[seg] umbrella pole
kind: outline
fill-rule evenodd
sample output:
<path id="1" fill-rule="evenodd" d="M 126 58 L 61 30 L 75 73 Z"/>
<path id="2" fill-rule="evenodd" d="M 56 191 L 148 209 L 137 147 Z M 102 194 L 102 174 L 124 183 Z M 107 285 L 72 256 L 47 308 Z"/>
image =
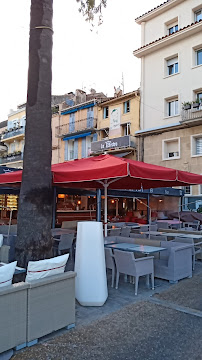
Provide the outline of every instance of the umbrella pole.
<path id="1" fill-rule="evenodd" d="M 107 209 L 108 211 L 107 206 L 107 193 L 108 183 L 105 182 L 104 185 L 104 195 L 105 199 L 104 206 L 105 204 L 104 209 L 104 235 L 106 238 L 107 234 Z"/>

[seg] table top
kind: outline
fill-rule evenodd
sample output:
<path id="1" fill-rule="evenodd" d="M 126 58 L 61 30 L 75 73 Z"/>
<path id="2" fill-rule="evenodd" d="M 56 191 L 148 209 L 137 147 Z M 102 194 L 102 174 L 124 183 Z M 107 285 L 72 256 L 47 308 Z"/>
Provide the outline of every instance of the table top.
<path id="1" fill-rule="evenodd" d="M 180 237 L 189 238 L 198 239 L 202 239 L 202 235 L 196 234 L 191 234 L 187 233 L 186 235 L 186 233 L 172 232 L 170 233 L 164 232 L 161 234 L 169 237 Z"/>
<path id="2" fill-rule="evenodd" d="M 127 243 L 121 243 L 117 244 L 108 244 L 104 246 L 109 247 L 115 249 L 132 252 L 136 252 L 146 254 L 152 254 L 152 253 L 161 251 L 166 250 L 166 248 L 158 247 L 143 245 L 139 245 Z"/>
<path id="3" fill-rule="evenodd" d="M 157 222 L 165 222 L 169 224 L 179 224 L 183 222 L 179 220 L 173 220 L 163 219 L 165 220 L 161 219 L 163 220 L 157 220 Z"/>
<path id="4" fill-rule="evenodd" d="M 16 266 L 14 275 L 21 274 L 21 273 L 25 273 L 26 271 L 26 269 L 21 267 Z M 0 266 L 8 265 L 6 263 L 0 262 Z"/>

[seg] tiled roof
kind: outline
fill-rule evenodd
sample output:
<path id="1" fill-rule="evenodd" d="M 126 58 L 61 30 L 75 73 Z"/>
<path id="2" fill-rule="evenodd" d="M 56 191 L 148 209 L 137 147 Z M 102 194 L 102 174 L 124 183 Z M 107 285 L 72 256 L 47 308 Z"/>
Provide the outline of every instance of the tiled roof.
<path id="1" fill-rule="evenodd" d="M 171 1 L 169 0 L 165 1 L 165 2 L 161 4 L 156 7 L 155 7 L 147 12 L 136 18 L 135 20 L 137 20 L 145 15 L 146 15 L 157 9 L 161 7 L 167 3 Z"/>
<path id="2" fill-rule="evenodd" d="M 165 38 L 171 37 L 171 36 L 175 35 L 183 30 L 184 30 L 197 24 L 201 22 L 202 20 L 201 18 L 200 20 L 193 23 L 190 23 L 192 24 L 186 26 L 171 34 L 168 34 L 162 37 L 147 44 L 141 47 L 134 51 L 137 51 L 143 49 L 152 44 L 156 43 L 161 40 Z"/>

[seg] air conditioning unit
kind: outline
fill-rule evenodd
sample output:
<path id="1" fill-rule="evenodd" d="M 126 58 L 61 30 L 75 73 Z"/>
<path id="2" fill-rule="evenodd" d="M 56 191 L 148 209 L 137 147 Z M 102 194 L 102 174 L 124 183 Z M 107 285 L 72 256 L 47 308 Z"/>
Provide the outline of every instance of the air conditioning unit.
<path id="1" fill-rule="evenodd" d="M 179 152 L 169 152 L 168 155 L 169 159 L 171 157 L 178 157 L 179 156 Z"/>

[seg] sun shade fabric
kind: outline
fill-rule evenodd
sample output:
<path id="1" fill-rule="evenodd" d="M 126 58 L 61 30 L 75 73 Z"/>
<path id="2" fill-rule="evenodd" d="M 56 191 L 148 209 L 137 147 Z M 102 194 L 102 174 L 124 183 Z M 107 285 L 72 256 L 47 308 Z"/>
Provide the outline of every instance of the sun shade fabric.
<path id="1" fill-rule="evenodd" d="M 62 186 L 72 188 L 102 188 L 103 182 L 105 181 L 109 184 L 108 189 L 144 189 L 160 187 L 165 187 L 180 186 L 198 184 L 202 184 L 202 176 L 195 174 L 155 165 L 133 160 L 123 158 L 119 158 L 109 154 L 92 157 L 52 165 L 53 185 L 58 186 Z M 20 184 L 22 176 L 22 171 L 16 171 L 12 173 L 0 174 L 0 184 Z"/>

